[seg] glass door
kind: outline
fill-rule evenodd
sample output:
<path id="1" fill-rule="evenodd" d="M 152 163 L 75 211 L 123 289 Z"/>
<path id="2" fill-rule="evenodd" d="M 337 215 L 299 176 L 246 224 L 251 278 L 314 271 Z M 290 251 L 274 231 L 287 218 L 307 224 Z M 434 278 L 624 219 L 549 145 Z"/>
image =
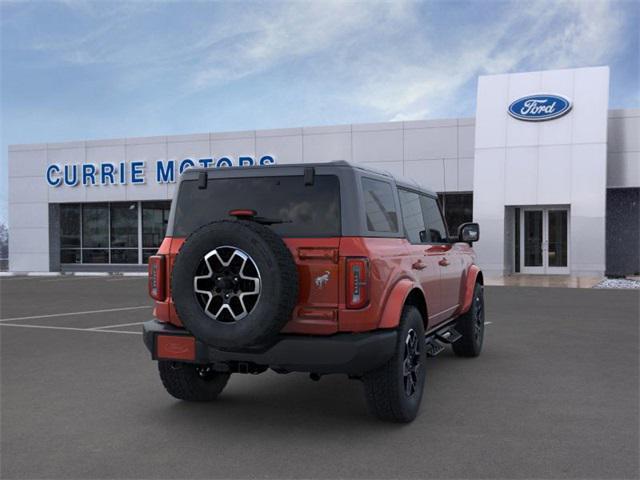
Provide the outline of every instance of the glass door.
<path id="1" fill-rule="evenodd" d="M 555 208 L 523 208 L 520 217 L 520 272 L 531 274 L 567 274 L 570 272 L 568 262 L 569 257 L 568 244 L 569 217 L 567 208 Z"/>
<path id="2" fill-rule="evenodd" d="M 544 233 L 543 222 L 544 210 L 524 209 L 521 218 L 521 243 L 522 241 L 521 250 L 522 254 L 521 259 L 522 264 L 520 269 L 522 273 L 544 273 Z"/>
<path id="3" fill-rule="evenodd" d="M 568 257 L 568 211 L 565 209 L 546 209 L 547 238 L 546 243 L 547 269 L 547 273 L 565 274 L 569 274 Z"/>

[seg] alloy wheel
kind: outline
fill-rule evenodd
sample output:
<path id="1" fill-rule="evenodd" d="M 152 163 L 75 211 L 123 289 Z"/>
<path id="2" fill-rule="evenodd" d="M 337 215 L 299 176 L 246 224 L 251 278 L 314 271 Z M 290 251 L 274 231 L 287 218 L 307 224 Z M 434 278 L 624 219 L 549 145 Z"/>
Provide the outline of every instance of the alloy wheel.
<path id="1" fill-rule="evenodd" d="M 414 395 L 417 389 L 418 379 L 418 374 L 421 364 L 421 340 L 414 329 L 410 329 L 407 333 L 405 341 L 403 364 L 403 377 L 405 393 L 409 398 Z"/>
<path id="2" fill-rule="evenodd" d="M 261 290 L 261 280 L 260 273 L 253 259 L 243 250 L 230 246 L 221 246 L 207 253 L 199 264 L 194 281 L 194 292 L 206 315 L 215 320 L 226 322 L 235 322 L 245 317 L 254 309 L 258 302 Z"/>

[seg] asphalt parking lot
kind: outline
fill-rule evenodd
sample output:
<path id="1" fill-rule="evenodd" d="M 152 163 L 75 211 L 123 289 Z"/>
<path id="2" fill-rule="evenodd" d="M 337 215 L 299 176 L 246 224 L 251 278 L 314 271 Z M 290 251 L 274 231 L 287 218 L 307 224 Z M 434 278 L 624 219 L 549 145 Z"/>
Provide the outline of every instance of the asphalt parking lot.
<path id="1" fill-rule="evenodd" d="M 427 388 L 421 413 L 414 423 L 402 426 L 377 422 L 366 414 L 361 383 L 330 375 L 315 383 L 302 374 L 234 375 L 219 400 L 209 404 L 186 404 L 166 395 L 140 336 L 140 323 L 152 316 L 144 277 L 15 277 L 0 280 L 1 402 L 1 478 L 638 478 L 639 376 L 638 318 L 640 292 L 516 287 L 486 287 L 487 327 L 484 353 L 477 359 L 457 359 L 449 350 L 428 362 Z"/>

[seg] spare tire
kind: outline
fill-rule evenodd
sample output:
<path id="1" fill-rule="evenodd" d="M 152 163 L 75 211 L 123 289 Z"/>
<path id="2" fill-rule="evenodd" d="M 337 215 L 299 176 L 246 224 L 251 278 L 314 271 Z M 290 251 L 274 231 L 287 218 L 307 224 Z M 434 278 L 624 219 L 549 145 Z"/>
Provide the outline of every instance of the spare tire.
<path id="1" fill-rule="evenodd" d="M 187 237 L 176 258 L 171 277 L 172 296 L 177 313 L 184 326 L 197 338 L 212 346 L 229 349 L 236 349 L 270 343 L 290 318 L 298 297 L 298 276 L 296 266 L 290 251 L 280 237 L 267 227 L 252 221 L 225 221 L 212 222 L 198 229 Z"/>

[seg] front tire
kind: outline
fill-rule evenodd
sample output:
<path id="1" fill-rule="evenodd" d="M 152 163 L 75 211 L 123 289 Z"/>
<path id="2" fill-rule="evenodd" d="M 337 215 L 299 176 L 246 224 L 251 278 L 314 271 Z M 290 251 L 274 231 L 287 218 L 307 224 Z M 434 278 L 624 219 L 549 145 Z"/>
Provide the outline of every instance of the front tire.
<path id="1" fill-rule="evenodd" d="M 484 290 L 482 284 L 476 283 L 474 289 L 471 307 L 466 313 L 460 316 L 456 323 L 456 329 L 463 337 L 451 345 L 456 356 L 465 357 L 476 357 L 480 355 L 483 346 L 484 330 Z"/>
<path id="2" fill-rule="evenodd" d="M 403 310 L 398 331 L 398 336 L 395 353 L 387 363 L 375 371 L 367 373 L 363 377 L 367 405 L 370 413 L 382 420 L 403 423 L 408 423 L 415 419 L 420 407 L 425 381 L 425 359 L 424 328 L 422 315 L 416 307 L 407 304 Z"/>
<path id="3" fill-rule="evenodd" d="M 227 384 L 230 374 L 226 373 L 216 372 L 206 365 L 197 365 L 183 362 L 179 362 L 160 360 L 158 364 L 159 373 L 163 384 L 168 393 L 174 397 L 181 400 L 202 402 L 214 400 L 220 394 Z"/>

